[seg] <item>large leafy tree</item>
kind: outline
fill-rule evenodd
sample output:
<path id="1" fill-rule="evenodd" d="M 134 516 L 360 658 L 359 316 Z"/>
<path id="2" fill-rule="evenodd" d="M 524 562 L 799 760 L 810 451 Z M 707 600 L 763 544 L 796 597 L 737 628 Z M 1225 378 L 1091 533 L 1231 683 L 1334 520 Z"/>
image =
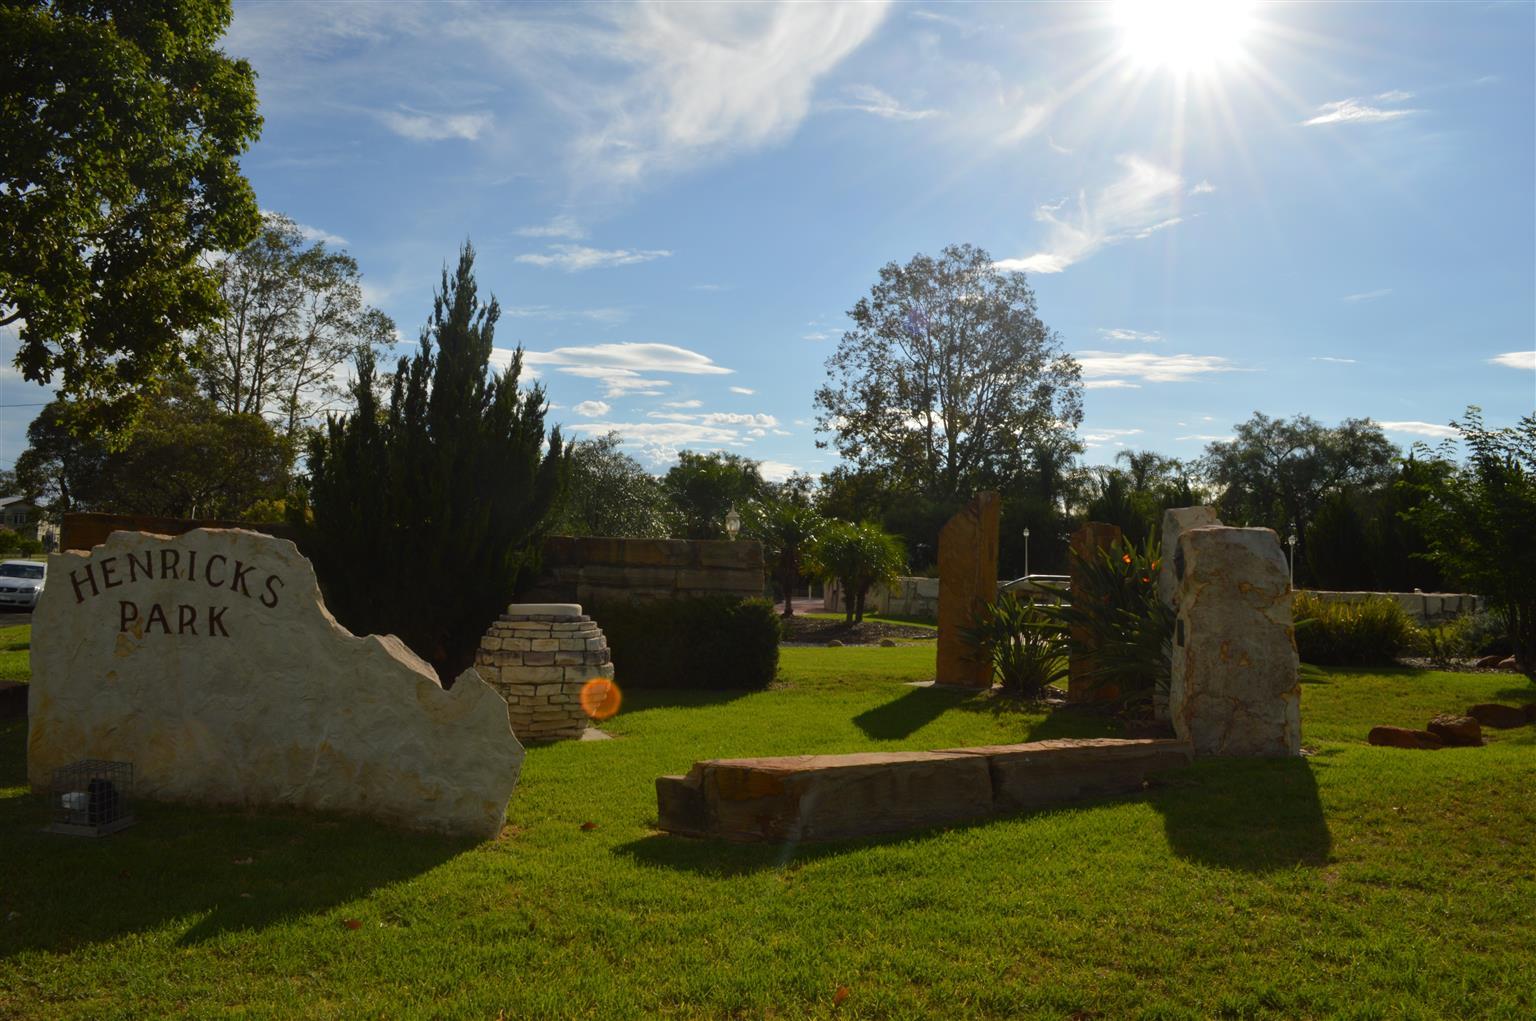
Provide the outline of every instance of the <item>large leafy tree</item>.
<path id="1" fill-rule="evenodd" d="M 1305 415 L 1285 421 L 1256 412 L 1249 420 L 1236 426 L 1233 440 L 1209 443 L 1202 462 L 1209 480 L 1222 491 L 1217 501 L 1224 522 L 1263 525 L 1301 538 L 1327 495 L 1348 487 L 1373 487 L 1385 484 L 1393 478 L 1398 451 L 1376 424 L 1368 419 L 1346 419 L 1336 427 L 1327 427 Z"/>
<path id="2" fill-rule="evenodd" d="M 64 395 L 93 401 L 107 425 L 120 423 L 137 409 L 133 397 L 158 390 L 160 380 L 184 355 L 184 332 L 214 318 L 221 306 L 214 274 L 196 261 L 201 253 L 240 248 L 259 226 L 257 203 L 235 160 L 260 132 L 254 73 L 246 61 L 230 59 L 216 47 L 232 16 L 229 0 L 10 0 L 0 5 L 0 324 L 17 324 L 21 341 L 15 363 L 27 380 L 58 384 Z"/>
<path id="3" fill-rule="evenodd" d="M 622 438 L 616 431 L 603 436 L 579 441 L 571 445 L 569 482 L 551 528 L 554 533 L 582 536 L 611 536 L 649 538 L 664 538 L 672 533 L 676 516 L 669 503 L 660 479 L 647 472 L 641 464 L 621 450 Z"/>
<path id="4" fill-rule="evenodd" d="M 920 254 L 904 265 L 891 262 L 879 270 L 879 280 L 848 314 L 853 323 L 827 364 L 829 381 L 817 390 L 818 432 L 829 433 L 840 456 L 862 470 L 878 469 L 895 478 L 899 487 L 937 498 L 963 501 L 978 487 L 1002 485 L 1021 469 L 1023 454 L 1076 427 L 1082 418 L 1080 368 L 1038 316 L 1035 297 L 1022 274 L 999 272 L 987 251 L 968 245 L 951 245 L 936 258 Z"/>
<path id="5" fill-rule="evenodd" d="M 725 539 L 724 520 L 734 506 L 741 515 L 768 494 L 768 487 L 761 475 L 758 462 L 731 452 L 700 453 L 684 451 L 679 454 L 679 461 L 663 477 L 663 486 L 678 517 L 683 536 L 690 539 Z"/>
<path id="6" fill-rule="evenodd" d="M 867 594 L 876 584 L 892 583 L 906 567 L 906 553 L 899 538 L 872 524 L 832 521 L 822 527 L 808 557 L 808 567 L 824 579 L 837 581 L 842 589 L 846 620 L 851 623 L 862 622 Z"/>
<path id="7" fill-rule="evenodd" d="M 568 473 L 568 459 L 558 428 L 545 432 L 546 399 L 542 386 L 519 389 L 523 354 L 518 348 L 505 370 L 492 376 L 489 365 L 499 304 L 481 301 L 473 272 L 474 250 L 466 244 L 452 276 L 446 269 L 416 355 L 399 363 L 385 407 L 374 393 L 375 362 L 370 348 L 359 351 L 353 414 L 330 417 L 309 448 L 310 498 L 316 536 L 314 548 L 329 602 L 338 619 L 357 633 L 393 633 L 434 666 L 446 685 L 472 662 L 479 637 L 513 596 L 519 573 L 535 559 Z"/>
<path id="8" fill-rule="evenodd" d="M 1461 422 L 1452 422 L 1467 450 L 1466 461 L 1443 472 L 1423 474 L 1419 481 L 1423 499 L 1407 512 L 1429 540 L 1429 558 L 1454 581 L 1479 594 L 1505 619 L 1519 668 L 1536 676 L 1536 542 L 1532 542 L 1532 529 L 1536 522 L 1536 415 L 1526 415 L 1515 426 L 1496 429 L 1485 426 L 1479 408 L 1468 408 Z M 1448 466 L 1455 451 L 1448 446 L 1441 453 Z"/>
<path id="9" fill-rule="evenodd" d="M 197 374 L 209 396 L 228 412 L 265 415 L 289 435 L 344 394 L 335 371 L 354 359 L 359 348 L 392 343 L 395 329 L 392 319 L 362 301 L 361 277 L 356 260 L 344 251 L 330 251 L 322 240 L 310 244 L 294 221 L 279 214 L 265 214 L 260 235 L 242 249 L 213 261 L 225 312 L 198 332 Z"/>

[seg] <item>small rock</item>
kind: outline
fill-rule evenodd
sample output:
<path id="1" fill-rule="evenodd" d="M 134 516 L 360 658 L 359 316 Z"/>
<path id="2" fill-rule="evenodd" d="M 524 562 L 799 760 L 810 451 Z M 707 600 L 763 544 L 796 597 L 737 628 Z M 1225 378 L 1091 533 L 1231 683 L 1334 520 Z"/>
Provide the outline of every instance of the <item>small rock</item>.
<path id="1" fill-rule="evenodd" d="M 1480 669 L 1497 668 L 1504 657 L 1499 654 L 1493 654 L 1481 658 L 1477 660 L 1475 666 Z"/>
<path id="2" fill-rule="evenodd" d="M 1528 720 L 1524 709 L 1500 704 L 1479 704 L 1467 708 L 1466 715 L 1476 719 L 1482 726 L 1497 729 L 1510 729 L 1524 726 Z"/>
<path id="3" fill-rule="evenodd" d="M 898 646 L 897 644 L 893 639 L 885 638 L 880 641 L 880 646 L 889 648 Z"/>
<path id="4" fill-rule="evenodd" d="M 1500 661 L 1497 665 L 1499 669 L 1508 670 L 1516 670 L 1517 666 L 1515 658 L 1511 656 Z"/>
<path id="5" fill-rule="evenodd" d="M 1427 730 L 1441 739 L 1446 746 L 1457 747 L 1475 747 L 1483 745 L 1480 725 L 1475 718 L 1468 716 L 1456 716 L 1448 714 L 1435 716 L 1428 724 Z"/>
<path id="6" fill-rule="evenodd" d="M 1444 744 L 1439 737 L 1427 731 L 1417 731 L 1406 728 L 1387 726 L 1376 726 L 1369 732 L 1368 743 L 1375 746 L 1411 749 L 1434 750 L 1441 748 Z"/>
<path id="7" fill-rule="evenodd" d="M 826 644 L 827 647 L 843 647 L 844 643 L 839 640 L 833 639 L 834 640 L 829 640 Z"/>

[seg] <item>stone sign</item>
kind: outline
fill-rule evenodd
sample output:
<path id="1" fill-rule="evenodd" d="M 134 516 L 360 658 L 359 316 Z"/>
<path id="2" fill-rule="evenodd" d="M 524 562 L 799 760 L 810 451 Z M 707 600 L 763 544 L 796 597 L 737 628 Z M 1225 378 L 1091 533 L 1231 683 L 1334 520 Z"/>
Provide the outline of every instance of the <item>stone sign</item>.
<path id="1" fill-rule="evenodd" d="M 974 651 L 962 639 L 960 630 L 970 627 L 982 606 L 996 599 L 1001 501 L 998 492 L 981 492 L 946 523 L 939 537 L 939 572 L 937 662 L 937 683 L 987 689 L 993 684 L 993 665 Z"/>
<path id="2" fill-rule="evenodd" d="M 399 825 L 490 837 L 498 832 L 523 759 L 502 698 L 471 669 L 445 692 L 432 669 L 393 636 L 355 637 L 335 621 L 323 604 L 313 569 L 292 542 L 245 530 L 199 529 L 175 537 L 118 531 L 88 554 L 71 553 L 53 560 L 50 583 L 33 618 L 28 770 L 33 789 L 46 789 L 53 769 L 84 757 L 132 762 L 136 794 L 153 799 L 220 805 L 283 805 L 369 816 Z"/>
<path id="3" fill-rule="evenodd" d="M 1177 736 L 1192 743 L 1197 754 L 1233 756 L 1295 756 L 1300 754 L 1299 665 L 1295 644 L 1287 563 L 1276 534 L 1270 529 L 1206 526 L 1183 531 L 1173 565 L 1179 581 L 1169 709 Z"/>

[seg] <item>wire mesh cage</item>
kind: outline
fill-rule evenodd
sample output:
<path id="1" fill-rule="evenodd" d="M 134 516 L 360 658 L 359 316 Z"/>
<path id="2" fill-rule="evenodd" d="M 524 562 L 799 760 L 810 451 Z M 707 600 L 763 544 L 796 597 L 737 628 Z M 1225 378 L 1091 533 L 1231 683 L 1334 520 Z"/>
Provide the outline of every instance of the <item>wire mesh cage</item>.
<path id="1" fill-rule="evenodd" d="M 101 836 L 123 829 L 135 822 L 131 809 L 133 770 L 131 763 L 87 758 L 56 769 L 52 773 L 51 797 L 53 820 L 47 831 L 72 835 Z"/>

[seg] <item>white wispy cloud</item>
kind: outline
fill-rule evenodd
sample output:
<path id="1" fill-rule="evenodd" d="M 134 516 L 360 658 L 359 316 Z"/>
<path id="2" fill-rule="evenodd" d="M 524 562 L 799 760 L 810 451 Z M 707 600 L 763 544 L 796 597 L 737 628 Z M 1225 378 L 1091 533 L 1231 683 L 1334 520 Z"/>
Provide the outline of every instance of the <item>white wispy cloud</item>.
<path id="1" fill-rule="evenodd" d="M 611 410 L 611 406 L 605 402 L 596 400 L 586 400 L 575 405 L 573 409 L 577 414 L 586 417 L 596 417 L 607 415 Z"/>
<path id="2" fill-rule="evenodd" d="M 1193 196 L 1215 193 L 1217 190 L 1216 186 L 1209 181 L 1203 179 L 1188 191 L 1188 195 Z"/>
<path id="3" fill-rule="evenodd" d="M 1149 343 L 1162 341 L 1163 337 L 1160 331 L 1141 331 L 1119 328 L 1109 329 L 1101 328 L 1098 332 L 1104 339 L 1117 342 L 1140 342 Z"/>
<path id="4" fill-rule="evenodd" d="M 844 101 L 828 103 L 825 109 L 863 112 L 889 120 L 913 121 L 926 119 L 940 115 L 940 111 L 935 109 L 915 109 L 904 105 L 894 97 L 871 85 L 857 84 L 846 86 L 843 91 L 848 98 Z"/>
<path id="5" fill-rule="evenodd" d="M 1352 302 L 1370 301 L 1384 297 L 1392 293 L 1392 288 L 1384 288 L 1370 291 L 1346 295 L 1341 300 Z"/>
<path id="6" fill-rule="evenodd" d="M 832 338 L 836 335 L 827 331 L 813 331 L 802 336 L 802 339 L 814 342 L 823 342 Z"/>
<path id="7" fill-rule="evenodd" d="M 1140 389 L 1142 384 L 1116 378 L 1085 380 L 1083 385 L 1086 390 L 1104 389 Z"/>
<path id="8" fill-rule="evenodd" d="M 585 309 L 565 309 L 541 305 L 528 305 L 526 306 L 502 306 L 501 311 L 504 316 L 515 318 L 529 318 L 559 321 L 564 320 L 581 319 L 605 325 L 616 325 L 627 320 L 630 315 L 629 309 L 614 307 L 605 307 Z"/>
<path id="9" fill-rule="evenodd" d="M 1235 434 L 1192 434 L 1174 437 L 1177 441 L 1221 442 L 1230 442 L 1235 439 Z"/>
<path id="10" fill-rule="evenodd" d="M 1081 438 L 1089 445 L 1096 445 L 1121 439 L 1125 437 L 1137 435 L 1144 431 L 1140 428 L 1118 428 L 1094 427 L 1085 429 L 1080 434 Z"/>
<path id="11" fill-rule="evenodd" d="M 1356 364 L 1357 360 L 1353 358 L 1349 358 L 1330 356 L 1314 356 L 1310 359 L 1315 361 L 1338 364 Z"/>
<path id="12" fill-rule="evenodd" d="M 1045 273 L 1058 273 L 1105 247 L 1133 239 L 1143 239 L 1156 232 L 1183 222 L 1177 214 L 1177 203 L 1183 191 L 1183 180 L 1178 173 L 1135 155 L 1120 156 L 1121 176 L 1089 197 L 1087 190 L 1079 191 L 1074 212 L 1063 213 L 1067 200 L 1040 206 L 1036 211 L 1036 219 L 1048 226 L 1046 243 L 1041 251 L 1027 257 L 1001 260 L 995 264 L 1000 270 Z"/>
<path id="13" fill-rule="evenodd" d="M 667 402 L 662 405 L 665 407 L 683 409 L 690 409 L 702 407 L 702 401 L 695 399 L 690 400 Z"/>
<path id="14" fill-rule="evenodd" d="M 759 463 L 759 472 L 764 479 L 771 482 L 783 482 L 800 470 L 797 466 L 785 462 L 774 460 L 764 460 Z"/>
<path id="15" fill-rule="evenodd" d="M 1503 353 L 1488 360 L 1492 364 L 1496 364 L 1511 368 L 1532 371 L 1536 371 L 1536 349 Z"/>
<path id="16" fill-rule="evenodd" d="M 1459 435 L 1455 429 L 1448 425 L 1443 425 L 1419 421 L 1381 421 L 1377 423 L 1386 431 L 1422 436 L 1439 439 L 1453 438 Z"/>
<path id="17" fill-rule="evenodd" d="M 555 267 L 571 272 L 642 263 L 669 256 L 673 253 L 668 250 L 637 250 L 619 249 L 605 250 L 572 243 L 560 243 L 549 246 L 553 253 L 528 253 L 517 255 L 515 261 L 545 267 Z"/>
<path id="18" fill-rule="evenodd" d="M 560 215 L 553 218 L 546 224 L 521 227 L 514 232 L 518 235 L 526 237 L 555 238 L 577 240 L 586 237 L 586 231 L 569 215 Z"/>
<path id="19" fill-rule="evenodd" d="M 1315 126 L 1345 123 L 1370 123 L 1394 120 L 1422 112 L 1413 108 L 1396 108 L 1388 109 L 1370 105 L 1371 101 L 1354 98 L 1347 99 L 1321 104 L 1313 117 L 1301 123 L 1305 126 Z M 1379 94 L 1372 99 L 1378 102 L 1398 102 L 1411 98 L 1410 93 L 1393 91 Z"/>
<path id="20" fill-rule="evenodd" d="M 717 364 L 706 355 L 673 345 L 654 343 L 616 343 L 574 347 L 562 347 L 547 351 L 525 351 L 524 362 L 535 369 L 546 367 L 560 373 L 600 381 L 605 387 L 604 397 L 618 397 L 628 395 L 658 395 L 672 383 L 661 374 L 706 375 L 730 374 L 733 370 Z M 510 359 L 511 352 L 496 348 L 491 359 L 501 365 Z"/>
<path id="21" fill-rule="evenodd" d="M 742 395 L 753 395 L 757 392 L 753 389 L 739 386 L 730 386 L 729 388 L 730 392 Z"/>
<path id="22" fill-rule="evenodd" d="M 1237 371 L 1238 367 L 1222 356 L 1185 354 L 1167 355 L 1139 352 L 1083 351 L 1075 355 L 1087 388 L 1102 388 L 1131 385 L 1130 380 L 1158 383 L 1173 382 L 1189 382 L 1214 374 Z"/>
<path id="23" fill-rule="evenodd" d="M 450 139 L 477 140 L 493 123 L 493 115 L 487 112 L 457 113 L 427 113 L 406 109 L 389 111 L 379 111 L 378 117 L 388 129 L 398 135 L 415 141 L 438 141 Z"/>

